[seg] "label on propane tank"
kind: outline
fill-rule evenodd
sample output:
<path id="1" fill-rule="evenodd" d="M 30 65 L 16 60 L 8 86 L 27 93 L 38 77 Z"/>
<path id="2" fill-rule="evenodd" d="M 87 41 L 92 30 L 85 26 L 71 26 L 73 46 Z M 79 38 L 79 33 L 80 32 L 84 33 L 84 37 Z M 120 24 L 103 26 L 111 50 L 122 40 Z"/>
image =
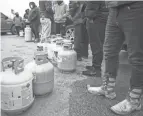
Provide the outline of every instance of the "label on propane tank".
<path id="1" fill-rule="evenodd" d="M 3 110 L 9 110 L 7 109 L 13 110 L 22 108 L 31 104 L 31 103 L 34 99 L 32 87 L 32 82 L 29 82 L 24 84 L 12 86 L 8 85 L 10 86 L 2 86 L 1 91 L 1 106 Z"/>

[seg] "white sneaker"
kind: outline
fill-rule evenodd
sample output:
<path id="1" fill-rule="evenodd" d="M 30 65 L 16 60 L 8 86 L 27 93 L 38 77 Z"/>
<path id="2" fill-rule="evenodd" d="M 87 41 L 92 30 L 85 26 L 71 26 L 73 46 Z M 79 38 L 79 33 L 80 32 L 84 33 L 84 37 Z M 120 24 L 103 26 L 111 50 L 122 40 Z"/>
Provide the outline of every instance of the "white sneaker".
<path id="1" fill-rule="evenodd" d="M 112 111 L 117 114 L 124 115 L 132 113 L 132 112 L 137 110 L 141 110 L 141 106 L 140 102 L 141 102 L 142 89 L 132 89 L 132 91 L 130 91 L 128 97 L 124 100 L 121 102 L 117 104 L 112 107 L 111 108 Z"/>
<path id="2" fill-rule="evenodd" d="M 126 99 L 121 102 L 111 107 L 111 110 L 115 113 L 120 115 L 124 115 L 129 114 L 134 111 L 139 110 L 141 110 L 141 104 L 137 103 L 139 104 L 135 104 L 131 103 L 128 99 Z"/>
<path id="3" fill-rule="evenodd" d="M 104 81 L 102 85 L 103 86 L 97 87 L 90 87 L 90 85 L 87 85 L 87 88 L 90 93 L 97 95 L 103 95 L 108 98 L 111 99 L 117 98 L 116 97 L 116 93 L 114 92 L 115 84 L 115 79 L 110 79 L 110 78 L 107 80 L 102 80 Z"/>

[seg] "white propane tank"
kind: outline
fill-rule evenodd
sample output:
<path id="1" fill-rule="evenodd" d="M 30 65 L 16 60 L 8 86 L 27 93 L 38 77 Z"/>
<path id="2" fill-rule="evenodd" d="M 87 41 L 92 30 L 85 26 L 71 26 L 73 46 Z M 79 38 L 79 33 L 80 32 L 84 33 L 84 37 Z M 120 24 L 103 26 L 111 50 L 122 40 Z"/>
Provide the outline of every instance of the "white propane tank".
<path id="1" fill-rule="evenodd" d="M 3 112 L 10 114 L 19 114 L 26 110 L 31 106 L 34 101 L 35 98 L 33 92 L 33 83 L 32 85 L 33 76 L 31 72 L 27 71 L 25 71 L 23 67 L 24 61 L 22 58 L 16 57 L 9 57 L 2 60 L 2 72 L 0 72 L 0 78 L 1 86 L 0 84 L 1 90 L 1 108 Z M 12 68 L 12 70 L 11 70 L 7 68 Z"/>
<path id="2" fill-rule="evenodd" d="M 25 41 L 28 42 L 32 41 L 32 34 L 31 29 L 29 25 L 26 25 L 25 32 Z"/>
<path id="3" fill-rule="evenodd" d="M 20 37 L 24 37 L 24 32 L 22 30 L 19 32 L 20 36 Z"/>
<path id="4" fill-rule="evenodd" d="M 59 51 L 57 61 L 57 66 L 60 71 L 65 72 L 72 72 L 76 70 L 76 66 L 77 56 L 76 52 L 72 49 L 72 43 L 67 43 L 63 45 L 63 50 Z"/>
<path id="5" fill-rule="evenodd" d="M 54 50 L 54 61 L 58 62 L 57 61 L 58 53 L 59 52 L 63 49 L 62 46 L 62 41 L 57 41 L 56 44 L 56 46 Z"/>
<path id="6" fill-rule="evenodd" d="M 44 95 L 53 91 L 54 85 L 54 69 L 53 65 L 49 62 L 48 63 L 47 54 L 44 52 L 40 52 L 42 51 L 38 52 L 35 55 L 35 61 L 33 61 L 29 63 L 25 66 L 25 70 L 29 70 L 30 71 L 35 75 L 33 86 L 34 94 L 38 96 Z"/>

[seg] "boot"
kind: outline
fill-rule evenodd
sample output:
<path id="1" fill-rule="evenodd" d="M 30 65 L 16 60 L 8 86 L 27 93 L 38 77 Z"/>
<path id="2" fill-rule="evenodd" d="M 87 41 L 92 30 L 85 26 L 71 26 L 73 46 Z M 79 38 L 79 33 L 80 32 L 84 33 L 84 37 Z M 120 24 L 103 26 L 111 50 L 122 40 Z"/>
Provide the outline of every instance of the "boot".
<path id="1" fill-rule="evenodd" d="M 90 87 L 90 85 L 87 86 L 88 91 L 93 94 L 101 96 L 99 95 L 102 95 L 110 99 L 114 99 L 116 96 L 116 94 L 114 90 L 115 86 L 115 79 L 113 78 L 104 77 L 103 82 L 103 84 L 99 87 Z"/>
<path id="2" fill-rule="evenodd" d="M 124 100 L 121 102 L 117 104 L 112 107 L 111 108 L 112 111 L 117 114 L 122 115 L 126 115 L 131 113 L 137 110 L 141 110 L 141 96 L 143 91 L 141 90 L 143 89 L 132 89 L 129 93 L 128 97 Z"/>
<path id="3" fill-rule="evenodd" d="M 93 67 L 89 70 L 83 71 L 82 74 L 88 76 L 95 76 L 96 75 L 96 71 L 94 67 Z"/>

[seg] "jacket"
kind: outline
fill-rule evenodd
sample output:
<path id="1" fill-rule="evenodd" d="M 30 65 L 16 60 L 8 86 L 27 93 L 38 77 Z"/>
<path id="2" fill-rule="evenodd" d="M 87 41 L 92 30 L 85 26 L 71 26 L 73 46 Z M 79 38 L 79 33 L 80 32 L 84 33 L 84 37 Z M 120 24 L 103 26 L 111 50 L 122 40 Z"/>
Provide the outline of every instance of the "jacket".
<path id="1" fill-rule="evenodd" d="M 16 15 L 13 20 L 15 25 L 16 26 L 20 26 L 21 28 L 22 24 L 22 17 L 18 16 L 20 17 L 16 17 Z"/>
<path id="2" fill-rule="evenodd" d="M 34 7 L 34 8 L 30 10 L 28 19 L 32 25 L 33 24 L 39 25 L 40 23 L 40 12 L 38 11 L 40 11 L 38 7 Z"/>
<path id="3" fill-rule="evenodd" d="M 90 19 L 102 21 L 106 22 L 107 21 L 108 13 L 108 9 L 107 9 L 104 1 L 87 1 L 86 4 L 85 12 L 85 16 Z"/>
<path id="4" fill-rule="evenodd" d="M 54 19 L 54 13 L 52 9 L 52 2 L 50 1 L 40 1 L 42 0 L 39 1 L 40 13 L 43 14 L 44 14 L 45 18 L 49 18 L 52 22 Z"/>
<path id="5" fill-rule="evenodd" d="M 63 1 L 60 5 L 56 4 L 55 5 L 53 8 L 54 12 L 54 21 L 57 23 L 65 23 L 66 21 L 66 17 L 63 16 L 66 16 L 69 10 L 68 6 L 66 4 L 65 5 Z"/>
<path id="6" fill-rule="evenodd" d="M 107 1 L 105 2 L 107 7 L 109 8 L 114 7 L 118 7 L 119 6 L 132 4 L 133 3 L 138 1 Z"/>
<path id="7" fill-rule="evenodd" d="M 75 7 L 75 8 L 74 7 L 72 9 L 70 9 L 70 13 L 72 17 L 72 20 L 74 25 L 80 24 L 83 23 L 83 17 L 85 17 L 83 16 L 84 15 L 84 12 L 82 11 L 82 8 L 83 8 L 84 4 L 80 4 L 80 6 L 78 8 Z M 73 4 L 76 4 L 76 3 L 73 3 Z M 73 6 L 74 6 L 74 5 Z"/>

